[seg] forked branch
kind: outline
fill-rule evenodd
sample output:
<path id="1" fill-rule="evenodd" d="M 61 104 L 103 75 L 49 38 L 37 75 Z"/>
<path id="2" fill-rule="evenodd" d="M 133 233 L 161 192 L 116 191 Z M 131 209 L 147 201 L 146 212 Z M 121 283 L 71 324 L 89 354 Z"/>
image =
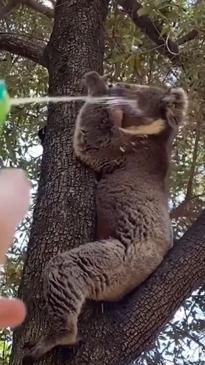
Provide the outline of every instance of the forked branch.
<path id="1" fill-rule="evenodd" d="M 158 46 L 158 52 L 169 58 L 173 62 L 179 62 L 179 51 L 178 46 L 174 41 L 170 40 L 168 36 L 161 35 L 162 27 L 158 24 L 150 19 L 147 15 L 139 16 L 138 11 L 143 7 L 140 3 L 134 0 L 119 0 L 119 4 L 121 5 L 124 10 L 130 17 L 136 25 L 143 33 L 147 35 L 152 42 Z"/>
<path id="2" fill-rule="evenodd" d="M 143 7 L 138 1 L 132 0 L 118 0 L 119 5 L 121 5 L 123 9 L 130 17 L 138 28 L 157 46 L 156 49 L 157 51 L 171 60 L 174 65 L 180 65 L 180 53 L 179 46 L 187 42 L 192 40 L 198 36 L 199 32 L 194 29 L 185 35 L 175 42 L 171 40 L 168 34 L 162 35 L 162 26 L 155 21 L 153 21 L 150 17 L 146 15 L 141 15 L 143 16 L 138 15 L 138 11 Z"/>

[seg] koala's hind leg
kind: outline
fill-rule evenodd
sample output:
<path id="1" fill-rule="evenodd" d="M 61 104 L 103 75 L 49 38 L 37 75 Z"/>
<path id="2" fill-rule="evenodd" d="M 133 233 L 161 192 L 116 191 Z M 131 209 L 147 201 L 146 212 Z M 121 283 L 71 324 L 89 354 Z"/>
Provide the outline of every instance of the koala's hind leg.
<path id="1" fill-rule="evenodd" d="M 51 262 L 48 267 L 45 273 L 44 286 L 44 293 L 47 304 L 46 306 L 48 311 L 49 329 L 47 334 L 39 339 L 37 343 L 30 348 L 26 349 L 24 358 L 28 358 L 34 360 L 36 360 L 40 358 L 55 347 L 61 345 L 74 345 L 78 343 L 77 331 L 78 333 L 77 324 L 78 316 L 81 310 L 85 297 L 78 292 L 78 288 L 75 288 L 72 282 L 72 264 L 68 258 L 67 263 L 70 267 L 70 276 L 68 271 L 66 273 L 67 265 L 65 265 L 62 269 L 57 266 L 58 262 Z M 75 267 L 73 271 L 75 273 Z"/>
<path id="2" fill-rule="evenodd" d="M 40 358 L 55 347 L 61 345 L 73 345 L 78 342 L 77 335 L 77 318 L 74 319 L 71 315 L 70 319 L 69 316 L 60 318 L 60 316 L 53 316 L 53 319 L 49 318 L 50 329 L 47 335 L 43 337 L 34 345 L 25 350 L 24 358 L 29 359 L 36 360 Z"/>
<path id="3" fill-rule="evenodd" d="M 77 326 L 77 321 L 83 305 L 86 299 L 103 300 L 118 300 L 126 293 L 130 286 L 129 279 L 130 266 L 126 258 L 126 248 L 119 240 L 110 239 L 104 241 L 88 243 L 77 248 L 58 255 L 52 259 L 47 268 L 45 274 L 45 294 L 48 310 L 50 329 L 47 335 L 41 339 L 27 352 L 26 356 L 34 360 L 39 358 L 56 346 L 59 345 L 72 345 L 78 342 L 77 335 L 78 331 Z"/>

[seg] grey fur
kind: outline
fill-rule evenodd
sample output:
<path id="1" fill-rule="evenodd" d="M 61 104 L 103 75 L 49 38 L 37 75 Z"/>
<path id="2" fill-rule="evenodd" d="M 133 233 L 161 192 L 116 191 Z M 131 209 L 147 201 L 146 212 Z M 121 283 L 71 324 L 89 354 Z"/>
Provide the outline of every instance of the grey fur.
<path id="1" fill-rule="evenodd" d="M 52 259 L 45 270 L 44 279 L 44 290 L 51 326 L 49 333 L 38 342 L 26 355 L 36 360 L 57 345 L 63 344 L 70 345 L 77 343 L 77 320 L 86 299 L 91 299 L 99 301 L 117 301 L 146 280 L 162 261 L 166 253 L 173 246 L 171 226 L 168 210 L 168 191 L 167 178 L 169 170 L 171 145 L 178 129 L 178 125 L 182 122 L 186 109 L 187 103 L 186 95 L 182 89 L 163 90 L 145 86 L 116 85 L 108 90 L 103 78 L 93 72 L 86 75 L 85 79 L 90 95 L 113 95 L 133 98 L 136 102 L 136 111 L 129 104 L 111 106 L 91 104 L 87 103 L 81 108 L 76 123 L 73 143 L 76 156 L 93 169 L 100 175 L 96 197 L 98 229 L 97 241 L 89 243 L 58 255 Z M 157 135 L 142 136 L 126 134 L 126 129 L 131 126 L 152 125 L 153 120 L 164 120 L 164 129 Z"/>

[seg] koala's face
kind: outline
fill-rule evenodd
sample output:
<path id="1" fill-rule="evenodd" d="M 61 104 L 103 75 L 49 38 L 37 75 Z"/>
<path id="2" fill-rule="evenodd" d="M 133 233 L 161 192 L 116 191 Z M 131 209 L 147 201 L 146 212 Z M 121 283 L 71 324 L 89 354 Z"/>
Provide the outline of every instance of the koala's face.
<path id="1" fill-rule="evenodd" d="M 171 127 L 179 125 L 183 120 L 187 110 L 188 103 L 186 94 L 182 88 L 174 88 L 166 89 L 143 85 L 134 85 L 119 83 L 110 88 L 109 93 L 111 96 L 122 97 L 135 101 L 136 105 L 133 109 L 128 102 L 122 106 L 123 114 L 122 123 L 122 127 L 125 128 L 133 126 L 150 124 L 150 121 L 166 121 Z"/>
<path id="2" fill-rule="evenodd" d="M 120 83 L 115 85 L 110 88 L 109 92 L 111 96 L 117 96 L 124 97 L 128 99 L 136 101 L 136 112 L 137 110 L 140 118 L 147 119 L 151 118 L 152 119 L 157 119 L 163 117 L 164 111 L 164 106 L 162 102 L 163 98 L 166 94 L 166 90 L 160 89 L 155 87 L 151 87 L 144 85 L 133 85 Z"/>
<path id="3" fill-rule="evenodd" d="M 124 133 L 131 132 L 132 135 L 149 134 L 158 134 L 165 129 L 166 125 L 172 128 L 177 129 L 184 117 L 187 107 L 187 98 L 183 89 L 179 88 L 164 89 L 151 86 L 120 83 L 108 87 L 104 78 L 97 73 L 93 71 L 85 74 L 85 84 L 88 91 L 88 95 L 93 96 L 110 96 L 116 98 L 108 105 L 102 104 L 96 105 L 86 105 L 86 111 L 89 116 L 88 121 L 92 126 L 98 121 L 95 131 L 91 128 L 93 134 L 96 130 L 98 136 L 107 143 L 108 139 L 104 138 L 104 134 L 107 136 L 118 128 Z M 155 128 L 140 128 L 151 125 Z M 86 119 L 85 112 L 82 118 Z"/>

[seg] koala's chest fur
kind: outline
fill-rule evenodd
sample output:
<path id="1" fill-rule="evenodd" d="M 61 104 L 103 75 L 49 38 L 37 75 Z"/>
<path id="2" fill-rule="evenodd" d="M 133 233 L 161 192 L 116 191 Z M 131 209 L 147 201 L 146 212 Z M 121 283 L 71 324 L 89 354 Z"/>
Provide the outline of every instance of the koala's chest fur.
<path id="1" fill-rule="evenodd" d="M 142 140 L 139 145 L 133 146 L 133 149 L 136 148 L 136 153 L 128 154 L 124 166 L 115 170 L 109 174 L 104 174 L 98 184 L 96 196 L 97 214 L 97 234 L 99 239 L 105 239 L 112 237 L 127 241 L 149 240 L 159 235 L 159 230 L 163 240 L 168 238 L 170 231 L 170 226 L 168 213 L 168 200 L 166 184 L 166 178 L 168 171 L 168 163 L 166 155 L 160 145 L 160 155 L 158 152 L 158 147 L 155 140 L 153 143 L 147 140 Z M 154 161 L 153 157 L 154 153 L 156 157 Z"/>

